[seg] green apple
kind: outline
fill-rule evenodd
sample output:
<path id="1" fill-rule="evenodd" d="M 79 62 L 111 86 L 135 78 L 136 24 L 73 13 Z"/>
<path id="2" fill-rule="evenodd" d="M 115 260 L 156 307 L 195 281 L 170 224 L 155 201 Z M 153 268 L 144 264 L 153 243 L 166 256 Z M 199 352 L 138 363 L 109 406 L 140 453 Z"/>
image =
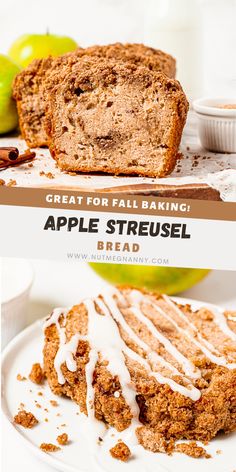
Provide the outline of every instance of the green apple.
<path id="1" fill-rule="evenodd" d="M 8 133 L 16 128 L 18 121 L 17 112 L 16 108 L 15 103 L 12 97 L 12 82 L 15 76 L 20 70 L 19 66 L 12 61 L 11 59 L 4 55 L 0 54 L 0 134 Z"/>
<path id="2" fill-rule="evenodd" d="M 9 50 L 9 56 L 17 63 L 23 67 L 26 67 L 33 60 L 39 58 L 44 58 L 50 56 L 57 56 L 74 50 L 78 47 L 75 41 L 69 37 L 63 36 L 59 36 L 47 33 L 45 34 L 26 34 L 20 37 L 14 42 Z"/>
<path id="3" fill-rule="evenodd" d="M 209 272 L 209 270 L 203 269 L 174 268 L 170 267 L 128 265 L 116 264 L 94 263 L 90 263 L 90 266 L 102 277 L 109 282 L 116 285 L 130 285 L 137 288 L 146 289 L 154 292 L 165 293 L 171 295 L 177 294 L 190 288 L 194 285 L 202 280 Z"/>

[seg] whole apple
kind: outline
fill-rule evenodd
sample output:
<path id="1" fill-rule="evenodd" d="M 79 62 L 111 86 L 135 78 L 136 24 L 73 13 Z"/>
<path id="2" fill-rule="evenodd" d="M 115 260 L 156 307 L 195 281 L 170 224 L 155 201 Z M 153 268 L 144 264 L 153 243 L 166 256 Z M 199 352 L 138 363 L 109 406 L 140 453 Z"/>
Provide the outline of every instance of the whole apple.
<path id="1" fill-rule="evenodd" d="M 9 132 L 15 129 L 18 123 L 18 119 L 16 107 L 15 103 L 12 97 L 12 84 L 13 80 L 16 75 L 20 70 L 19 66 L 12 61 L 11 59 L 4 55 L 0 54 L 0 134 L 4 134 Z"/>
<path id="2" fill-rule="evenodd" d="M 9 50 L 9 55 L 13 60 L 24 68 L 31 62 L 35 59 L 48 57 L 49 55 L 54 56 L 58 56 L 63 54 L 74 50 L 78 47 L 76 42 L 72 38 L 65 36 L 60 36 L 52 34 L 47 33 L 45 34 L 26 34 L 20 37 L 14 42 Z"/>
<path id="3" fill-rule="evenodd" d="M 94 263 L 90 263 L 90 266 L 102 277 L 109 282 L 115 285 L 129 285 L 141 289 L 146 289 L 153 292 L 164 293 L 171 295 L 177 294 L 190 288 L 194 285 L 202 280 L 209 272 L 209 270 L 203 269 L 174 268 L 170 267 L 145 266 L 116 264 Z"/>

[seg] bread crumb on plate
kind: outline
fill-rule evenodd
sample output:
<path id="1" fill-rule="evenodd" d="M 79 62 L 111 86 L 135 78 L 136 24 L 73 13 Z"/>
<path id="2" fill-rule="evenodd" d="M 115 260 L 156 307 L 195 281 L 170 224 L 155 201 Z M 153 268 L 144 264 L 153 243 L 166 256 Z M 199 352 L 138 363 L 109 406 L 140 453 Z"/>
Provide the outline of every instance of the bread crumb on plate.
<path id="1" fill-rule="evenodd" d="M 57 441 L 60 445 L 64 445 L 68 444 L 68 435 L 65 433 L 62 434 L 58 436 L 57 437 Z"/>
<path id="2" fill-rule="evenodd" d="M 29 375 L 29 379 L 33 382 L 37 384 L 41 384 L 44 378 L 44 375 L 43 370 L 40 364 L 38 363 L 36 363 L 32 365 L 31 371 Z"/>
<path id="3" fill-rule="evenodd" d="M 19 381 L 23 381 L 27 380 L 25 376 L 22 376 L 19 372 L 17 375 L 17 380 Z"/>
<path id="4" fill-rule="evenodd" d="M 55 452 L 59 451 L 61 448 L 51 443 L 42 443 L 40 446 L 40 448 L 42 451 L 46 453 Z"/>
<path id="5" fill-rule="evenodd" d="M 211 458 L 211 455 L 207 453 L 207 452 L 203 447 L 196 445 L 198 444 L 194 441 L 192 441 L 188 443 L 177 444 L 175 447 L 175 452 L 178 452 L 183 453 L 191 457 L 196 458 L 204 457 L 205 458 Z"/>
<path id="6" fill-rule="evenodd" d="M 14 419 L 14 423 L 15 423 L 22 426 L 26 428 L 31 428 L 38 424 L 38 421 L 34 415 L 30 412 L 26 412 L 25 410 L 20 410 L 17 415 L 15 415 Z"/>
<path id="7" fill-rule="evenodd" d="M 131 456 L 131 452 L 129 448 L 124 442 L 120 441 L 114 447 L 110 449 L 110 453 L 113 458 L 126 462 L 130 457 Z"/>
<path id="8" fill-rule="evenodd" d="M 54 400 L 50 400 L 50 404 L 54 407 L 58 407 L 59 406 L 58 402 Z"/>

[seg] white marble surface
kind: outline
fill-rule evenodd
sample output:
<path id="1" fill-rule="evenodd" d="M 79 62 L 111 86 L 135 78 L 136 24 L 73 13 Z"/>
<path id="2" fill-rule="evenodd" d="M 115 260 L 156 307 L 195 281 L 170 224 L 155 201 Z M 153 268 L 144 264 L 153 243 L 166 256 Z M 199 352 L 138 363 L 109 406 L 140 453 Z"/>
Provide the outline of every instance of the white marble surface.
<path id="1" fill-rule="evenodd" d="M 61 306 L 76 303 L 80 298 L 91 294 L 91 291 L 99 291 L 106 283 L 99 277 L 84 263 L 79 264 L 77 263 L 41 261 L 32 261 L 35 275 L 34 282 L 31 293 L 28 315 L 28 325 L 36 319 L 44 316 L 56 305 Z M 191 289 L 181 294 L 182 296 L 214 303 L 229 309 L 236 309 L 236 272 L 213 271 L 201 282 Z M 45 464 L 43 464 L 36 458 L 24 447 L 20 445 L 18 436 L 14 434 L 7 423 L 4 419 L 3 425 L 2 446 L 3 453 L 2 470 L 5 472 L 13 472 L 17 469 L 27 472 L 49 472 L 53 470 Z"/>

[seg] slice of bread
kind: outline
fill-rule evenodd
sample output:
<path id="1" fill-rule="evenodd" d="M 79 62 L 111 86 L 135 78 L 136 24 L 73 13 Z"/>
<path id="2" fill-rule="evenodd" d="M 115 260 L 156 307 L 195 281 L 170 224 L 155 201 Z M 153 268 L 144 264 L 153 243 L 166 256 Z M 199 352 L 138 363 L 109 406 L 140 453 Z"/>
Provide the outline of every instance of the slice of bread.
<path id="1" fill-rule="evenodd" d="M 34 61 L 16 77 L 13 87 L 13 95 L 17 104 L 21 132 L 29 147 L 48 146 L 48 137 L 45 128 L 46 103 L 44 98 L 45 84 L 47 84 L 47 90 L 53 88 L 54 84 L 61 75 L 64 64 L 70 69 L 84 54 L 104 58 L 112 58 L 115 60 L 145 65 L 151 70 L 161 71 L 174 78 L 175 73 L 175 61 L 173 57 L 161 51 L 139 44 L 126 44 L 116 43 L 116 44 L 105 46 L 95 46 L 85 49 L 79 48 L 75 51 L 56 58 L 51 57 L 44 59 Z"/>
<path id="2" fill-rule="evenodd" d="M 176 163 L 177 153 L 188 109 L 188 103 L 184 93 L 178 81 L 168 78 L 165 74 L 151 70 L 140 65 L 83 55 L 73 67 L 66 65 L 62 68 L 61 76 L 57 74 L 57 83 L 47 94 L 48 109 L 47 130 L 49 137 L 49 146 L 51 153 L 62 170 L 80 172 L 102 172 L 114 174 L 129 174 L 153 177 L 161 177 L 171 173 Z"/>
<path id="3" fill-rule="evenodd" d="M 235 360 L 236 356 L 236 330 L 235 321 L 229 321 L 235 314 L 228 314 L 213 307 L 202 307 L 196 310 L 188 304 L 181 305 L 164 295 L 160 296 L 126 287 L 119 290 L 105 291 L 96 298 L 88 298 L 79 304 L 67 310 L 60 308 L 55 309 L 45 323 L 44 364 L 44 372 L 52 392 L 57 395 L 66 395 L 78 404 L 82 412 L 88 415 L 91 428 L 96 434 L 99 420 L 121 431 L 130 428 L 129 433 L 135 430 L 138 440 L 145 448 L 155 452 L 170 452 L 169 446 L 173 445 L 173 441 L 181 439 L 208 441 L 215 437 L 218 432 L 230 433 L 236 430 L 236 420 L 235 416 L 236 400 L 235 392 L 236 378 Z"/>

